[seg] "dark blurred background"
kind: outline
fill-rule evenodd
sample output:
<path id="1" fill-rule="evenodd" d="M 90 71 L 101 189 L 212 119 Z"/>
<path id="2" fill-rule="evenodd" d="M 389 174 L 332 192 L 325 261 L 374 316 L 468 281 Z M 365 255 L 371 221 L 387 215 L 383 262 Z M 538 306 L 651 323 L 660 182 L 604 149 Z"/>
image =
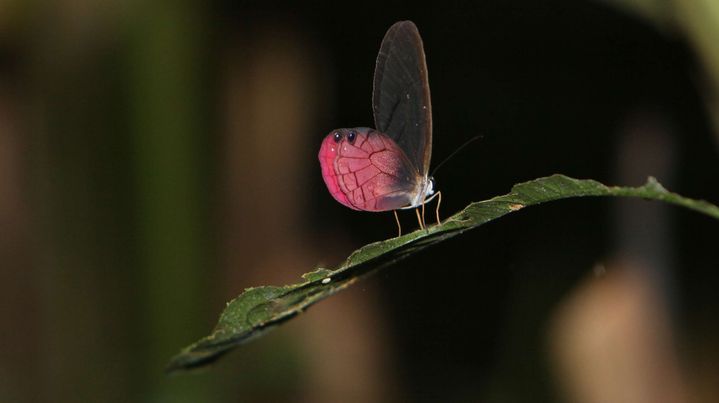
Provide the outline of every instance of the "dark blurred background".
<path id="1" fill-rule="evenodd" d="M 562 201 L 516 213 L 421 253 L 320 304 L 278 330 L 230 354 L 207 372 L 166 378 L 162 368 L 178 349 L 209 333 L 225 303 L 248 286 L 292 284 L 317 265 L 335 265 L 357 246 L 396 234 L 392 215 L 353 212 L 333 201 L 322 182 L 316 154 L 322 138 L 335 127 L 372 126 L 371 87 L 374 62 L 384 31 L 397 20 L 413 19 L 424 38 L 433 100 L 435 165 L 471 136 L 482 137 L 436 173 L 444 217 L 472 202 L 508 192 L 512 184 L 555 173 L 625 185 L 640 185 L 652 174 L 671 190 L 719 204 L 719 46 L 719 4 L 715 1 L 613 1 L 335 2 L 12 0 L 0 2 L 0 315 L 0 402 L 719 402 L 719 253 L 716 220 L 677 208 L 638 200 L 590 199 Z M 401 214 L 406 228 L 415 225 L 412 212 Z"/>

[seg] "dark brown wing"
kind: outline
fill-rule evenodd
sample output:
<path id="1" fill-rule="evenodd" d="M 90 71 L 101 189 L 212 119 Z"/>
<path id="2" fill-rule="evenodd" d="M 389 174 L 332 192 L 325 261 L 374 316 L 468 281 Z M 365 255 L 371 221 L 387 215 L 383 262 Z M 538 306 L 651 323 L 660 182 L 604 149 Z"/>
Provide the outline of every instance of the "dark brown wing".
<path id="1" fill-rule="evenodd" d="M 400 147 L 414 165 L 420 175 L 427 175 L 430 163 L 432 143 L 432 122 L 430 94 L 425 57 L 422 40 L 414 23 L 410 21 L 400 21 L 391 26 L 385 35 L 377 59 L 374 78 L 373 99 L 373 110 L 376 128 L 391 137 Z"/>

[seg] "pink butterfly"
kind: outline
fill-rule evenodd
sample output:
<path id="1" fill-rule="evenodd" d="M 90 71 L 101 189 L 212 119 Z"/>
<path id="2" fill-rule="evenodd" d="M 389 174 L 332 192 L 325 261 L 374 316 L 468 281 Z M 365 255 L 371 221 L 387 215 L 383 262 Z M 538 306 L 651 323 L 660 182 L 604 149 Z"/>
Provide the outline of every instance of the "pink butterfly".
<path id="1" fill-rule="evenodd" d="M 377 130 L 363 127 L 333 130 L 323 141 L 318 155 L 325 183 L 332 196 L 340 203 L 352 209 L 376 212 L 393 210 L 399 227 L 396 210 L 422 207 L 422 216 L 417 212 L 420 227 L 424 228 L 424 205 L 438 195 L 441 203 L 441 192 L 435 193 L 433 179 L 428 175 L 432 144 L 432 121 L 430 95 L 425 57 L 422 41 L 416 26 L 412 21 L 401 21 L 392 25 L 384 36 L 376 62 L 373 91 L 373 112 Z M 437 222 L 440 222 L 437 203 Z"/>

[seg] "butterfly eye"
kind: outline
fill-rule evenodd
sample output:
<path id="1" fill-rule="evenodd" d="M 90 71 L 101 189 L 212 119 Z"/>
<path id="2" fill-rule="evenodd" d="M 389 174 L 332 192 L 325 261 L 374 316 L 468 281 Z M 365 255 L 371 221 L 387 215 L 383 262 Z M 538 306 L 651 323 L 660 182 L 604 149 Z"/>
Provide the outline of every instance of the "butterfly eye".
<path id="1" fill-rule="evenodd" d="M 340 142 L 342 138 L 342 134 L 339 132 L 335 132 L 333 137 L 335 142 L 338 143 Z"/>
<path id="2" fill-rule="evenodd" d="M 350 143 L 353 143 L 356 137 L 356 132 L 354 131 L 350 131 L 348 134 L 347 138 Z"/>

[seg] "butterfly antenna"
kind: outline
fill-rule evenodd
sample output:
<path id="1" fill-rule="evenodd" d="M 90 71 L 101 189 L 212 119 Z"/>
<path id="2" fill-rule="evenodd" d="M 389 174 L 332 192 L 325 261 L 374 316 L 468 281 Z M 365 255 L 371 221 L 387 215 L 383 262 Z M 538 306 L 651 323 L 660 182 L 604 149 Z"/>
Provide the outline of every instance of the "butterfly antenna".
<path id="1" fill-rule="evenodd" d="M 439 169 L 442 166 L 467 146 L 473 142 L 483 137 L 482 135 L 478 135 L 469 139 L 456 149 L 447 157 L 441 162 L 437 165 L 431 173 L 430 176 L 434 176 L 434 175 Z"/>

